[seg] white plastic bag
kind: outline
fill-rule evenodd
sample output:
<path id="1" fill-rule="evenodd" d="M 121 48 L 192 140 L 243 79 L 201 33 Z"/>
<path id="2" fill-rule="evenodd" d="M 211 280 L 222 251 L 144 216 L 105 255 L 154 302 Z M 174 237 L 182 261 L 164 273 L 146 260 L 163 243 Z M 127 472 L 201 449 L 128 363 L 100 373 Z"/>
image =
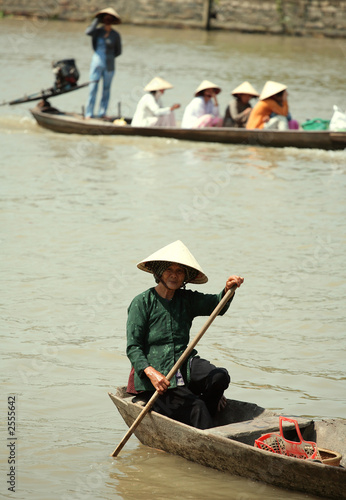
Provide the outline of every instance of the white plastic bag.
<path id="1" fill-rule="evenodd" d="M 343 112 L 338 106 L 334 105 L 333 107 L 334 111 L 333 115 L 330 121 L 329 128 L 329 130 L 336 131 L 346 131 L 346 113 Z"/>

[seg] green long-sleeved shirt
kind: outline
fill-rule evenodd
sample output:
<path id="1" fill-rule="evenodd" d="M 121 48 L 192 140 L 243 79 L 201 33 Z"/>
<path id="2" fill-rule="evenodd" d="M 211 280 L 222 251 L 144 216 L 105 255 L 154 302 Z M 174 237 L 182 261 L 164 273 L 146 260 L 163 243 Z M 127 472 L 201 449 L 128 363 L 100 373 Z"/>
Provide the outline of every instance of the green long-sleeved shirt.
<path id="1" fill-rule="evenodd" d="M 224 291 L 218 294 L 205 294 L 195 291 L 180 289 L 175 292 L 172 300 L 168 300 L 161 297 L 153 287 L 134 298 L 128 309 L 127 332 L 127 355 L 135 371 L 134 380 L 136 391 L 149 390 L 154 390 L 150 380 L 143 371 L 150 365 L 163 374 L 167 375 L 186 348 L 189 342 L 189 335 L 193 319 L 197 316 L 209 316 L 223 297 Z M 189 364 L 188 362 L 180 369 L 185 381 L 189 382 Z M 220 313 L 224 315 L 230 304 L 229 301 Z M 176 387 L 175 376 L 171 381 L 171 388 Z M 193 350 L 190 357 L 195 356 L 197 351 Z"/>

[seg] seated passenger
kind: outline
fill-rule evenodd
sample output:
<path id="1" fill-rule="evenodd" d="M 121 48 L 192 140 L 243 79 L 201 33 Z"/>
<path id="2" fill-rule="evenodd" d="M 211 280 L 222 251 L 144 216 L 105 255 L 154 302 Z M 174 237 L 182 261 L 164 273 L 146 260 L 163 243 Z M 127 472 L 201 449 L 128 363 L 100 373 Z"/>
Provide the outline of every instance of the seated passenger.
<path id="1" fill-rule="evenodd" d="M 148 93 L 143 96 L 138 103 L 136 110 L 131 123 L 132 126 L 141 127 L 150 127 L 154 126 L 171 127 L 175 127 L 176 123 L 174 114 L 174 110 L 179 108 L 181 104 L 174 104 L 169 107 L 163 107 L 161 97 L 166 89 L 170 89 L 174 87 L 165 80 L 159 77 L 156 77 L 148 83 L 144 89 Z"/>
<path id="2" fill-rule="evenodd" d="M 252 108 L 250 101 L 252 98 L 259 97 L 259 94 L 249 82 L 245 81 L 237 87 L 231 93 L 234 97 L 230 102 L 226 109 L 223 124 L 224 127 L 228 127 L 245 128 L 248 119 Z"/>
<path id="3" fill-rule="evenodd" d="M 219 116 L 219 110 L 217 96 L 221 91 L 220 87 L 210 81 L 204 80 L 195 91 L 195 96 L 187 106 L 184 113 L 181 126 L 183 128 L 221 127 L 223 120 Z"/>
<path id="4" fill-rule="evenodd" d="M 289 126 L 288 116 L 289 112 L 287 98 L 287 85 L 272 81 L 267 81 L 263 88 L 258 101 L 251 112 L 246 125 L 246 129 L 270 129 L 287 130 Z"/>

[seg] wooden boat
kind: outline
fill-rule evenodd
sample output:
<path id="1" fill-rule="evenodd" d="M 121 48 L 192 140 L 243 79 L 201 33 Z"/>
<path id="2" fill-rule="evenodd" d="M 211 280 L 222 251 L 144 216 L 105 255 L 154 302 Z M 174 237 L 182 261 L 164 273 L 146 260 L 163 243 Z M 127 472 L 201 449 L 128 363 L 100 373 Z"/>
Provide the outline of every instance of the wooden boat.
<path id="1" fill-rule="evenodd" d="M 181 140 L 250 145 L 258 146 L 275 147 L 315 148 L 319 149 L 333 150 L 346 148 L 346 132 L 291 130 L 287 131 L 269 130 L 251 130 L 231 128 L 218 128 L 184 129 L 177 127 L 172 128 L 166 127 L 131 127 L 131 119 L 126 119 L 127 125 L 120 125 L 112 123 L 117 117 L 108 120 L 98 119 L 85 119 L 82 114 L 62 112 L 52 107 L 46 102 L 30 110 L 39 125 L 44 128 L 61 133 L 73 134 L 106 135 L 138 136 L 149 137 L 161 137 Z"/>
<path id="2" fill-rule="evenodd" d="M 304 439 L 316 442 L 322 458 L 323 462 L 294 458 L 262 450 L 254 446 L 254 441 L 267 432 L 279 432 L 279 415 L 254 404 L 233 400 L 227 400 L 227 405 L 214 422 L 215 427 L 205 430 L 200 430 L 176 421 L 152 411 L 144 418 L 135 431 L 136 436 L 142 444 L 174 454 L 208 467 L 280 487 L 332 499 L 346 499 L 346 462 L 341 454 L 346 455 L 346 419 L 328 419 L 314 420 L 306 418 L 296 418 Z M 125 387 L 119 387 L 115 395 L 109 392 L 110 397 L 129 428 L 143 409 L 143 402 L 127 393 Z M 284 426 L 285 438 L 294 440 L 295 431 L 294 425 L 287 422 Z"/>

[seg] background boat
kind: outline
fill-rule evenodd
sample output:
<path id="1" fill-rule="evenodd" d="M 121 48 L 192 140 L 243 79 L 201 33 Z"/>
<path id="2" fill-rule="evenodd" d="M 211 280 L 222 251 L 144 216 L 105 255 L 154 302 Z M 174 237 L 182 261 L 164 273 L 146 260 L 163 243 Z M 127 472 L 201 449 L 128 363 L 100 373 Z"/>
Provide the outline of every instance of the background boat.
<path id="1" fill-rule="evenodd" d="M 91 119 L 85 119 L 81 114 L 60 112 L 57 108 L 44 104 L 30 110 L 38 124 L 42 127 L 59 133 L 93 135 L 114 135 L 170 138 L 180 140 L 234 144 L 255 145 L 269 147 L 285 147 L 308 148 L 331 150 L 342 149 L 346 148 L 346 132 L 291 130 L 286 131 L 270 130 L 250 130 L 235 128 L 218 128 L 184 129 L 177 127 L 172 128 L 166 127 L 131 127 L 131 119 L 126 119 L 127 125 L 116 125 L 112 121 L 121 117 L 115 117 L 111 120 Z"/>

